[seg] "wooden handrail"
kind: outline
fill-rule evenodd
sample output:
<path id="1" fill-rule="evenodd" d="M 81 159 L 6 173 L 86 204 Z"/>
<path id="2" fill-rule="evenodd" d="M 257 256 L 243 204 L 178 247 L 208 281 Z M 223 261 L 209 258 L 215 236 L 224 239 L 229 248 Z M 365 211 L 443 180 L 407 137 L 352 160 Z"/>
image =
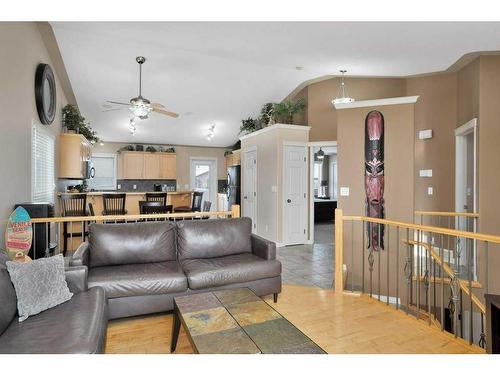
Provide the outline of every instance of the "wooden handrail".
<path id="1" fill-rule="evenodd" d="M 234 218 L 240 217 L 240 209 L 239 205 L 233 205 L 231 211 L 216 211 L 198 212 L 182 213 L 160 214 L 146 214 L 124 215 L 110 215 L 88 216 L 74 216 L 58 217 L 36 218 L 31 219 L 32 223 L 53 223 L 72 222 L 95 221 L 130 221 L 146 219 L 168 219 L 205 217 L 230 216 Z"/>
<path id="2" fill-rule="evenodd" d="M 403 239 L 403 243 L 406 243 L 412 245 L 420 246 L 424 247 L 431 256 L 442 269 L 447 273 L 450 278 L 454 278 L 454 272 L 448 264 L 442 262 L 441 258 L 434 248 L 430 244 L 426 243 L 420 243 L 416 241 L 412 240 L 407 241 Z M 486 312 L 485 306 L 482 303 L 471 291 L 467 285 L 468 281 L 459 278 L 458 280 L 460 288 L 466 293 L 466 295 L 470 296 L 473 302 L 484 315 Z"/>
<path id="3" fill-rule="evenodd" d="M 466 217 L 479 218 L 479 213 L 458 212 L 430 211 L 417 211 L 419 210 L 415 211 L 414 212 L 415 215 L 434 216 L 451 217 Z"/>
<path id="4" fill-rule="evenodd" d="M 452 236 L 456 237 L 460 237 L 500 244 L 500 236 L 486 234 L 476 233 L 445 228 L 426 225 L 414 224 L 405 222 L 383 219 L 361 216 L 352 216 L 342 215 L 344 221 L 361 221 L 382 224 L 423 231 Z"/>

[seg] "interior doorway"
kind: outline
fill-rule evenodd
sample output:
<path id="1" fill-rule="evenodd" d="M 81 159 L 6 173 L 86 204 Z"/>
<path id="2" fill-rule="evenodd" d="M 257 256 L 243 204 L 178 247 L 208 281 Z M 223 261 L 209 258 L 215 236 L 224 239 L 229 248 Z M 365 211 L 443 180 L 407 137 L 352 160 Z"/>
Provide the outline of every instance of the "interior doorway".
<path id="1" fill-rule="evenodd" d="M 190 160 L 190 173 L 191 189 L 197 191 L 203 192 L 202 205 L 207 201 L 211 202 L 210 210 L 212 211 L 216 209 L 217 179 L 217 158 L 204 158 L 192 157 Z"/>
<path id="2" fill-rule="evenodd" d="M 252 232 L 255 232 L 257 227 L 257 149 L 253 147 L 244 150 L 242 163 L 244 163 L 243 189 L 242 194 L 243 198 L 242 202 L 243 216 L 251 218 L 252 222 Z"/>
<path id="3" fill-rule="evenodd" d="M 337 207 L 338 182 L 337 141 L 331 141 L 329 142 L 318 142 L 310 143 L 310 220 L 310 241 L 317 244 L 321 243 L 333 245 L 334 221 L 334 212 Z"/>
<path id="4" fill-rule="evenodd" d="M 475 118 L 455 129 L 455 150 L 456 154 L 455 161 L 455 212 L 461 212 L 476 213 L 478 208 L 478 190 L 477 188 L 478 178 L 477 157 L 478 149 L 477 119 Z M 476 232 L 478 229 L 476 220 L 466 217 L 456 221 L 455 226 L 457 230 Z M 476 241 L 469 241 L 465 240 L 464 243 L 465 250 L 469 247 L 472 248 L 473 253 L 471 258 L 474 277 L 475 280 L 477 276 L 476 270 L 477 258 L 477 246 Z M 460 264 L 464 266 L 468 265 L 469 260 L 466 251 L 461 251 Z"/>

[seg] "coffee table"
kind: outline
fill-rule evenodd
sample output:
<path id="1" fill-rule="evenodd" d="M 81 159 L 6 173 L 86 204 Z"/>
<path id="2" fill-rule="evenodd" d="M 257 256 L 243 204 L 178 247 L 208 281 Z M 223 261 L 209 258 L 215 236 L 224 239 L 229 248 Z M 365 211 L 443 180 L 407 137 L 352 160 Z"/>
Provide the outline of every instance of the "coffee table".
<path id="1" fill-rule="evenodd" d="M 195 352 L 203 354 L 250 354 L 254 353 L 295 354 L 327 354 L 319 346 L 248 288 L 216 291 L 177 297 L 174 298 L 173 333 L 171 345 L 171 352 L 175 352 L 181 323 L 184 328 Z"/>

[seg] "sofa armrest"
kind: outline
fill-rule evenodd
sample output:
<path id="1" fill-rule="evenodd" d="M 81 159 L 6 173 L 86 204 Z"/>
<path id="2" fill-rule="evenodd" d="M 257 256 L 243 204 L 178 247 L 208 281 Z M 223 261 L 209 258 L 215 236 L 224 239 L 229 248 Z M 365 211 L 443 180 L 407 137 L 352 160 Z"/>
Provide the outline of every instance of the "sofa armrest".
<path id="1" fill-rule="evenodd" d="M 65 274 L 66 280 L 68 287 L 72 293 L 77 293 L 84 292 L 88 290 L 88 283 L 87 279 L 88 275 L 88 268 L 85 266 L 75 266 L 73 267 L 69 267 L 65 268 Z"/>
<path id="2" fill-rule="evenodd" d="M 252 245 L 252 253 L 266 260 L 272 260 L 276 259 L 276 244 L 273 242 L 256 235 L 252 233 L 251 237 Z"/>
<path id="3" fill-rule="evenodd" d="M 88 268 L 89 250 L 89 244 L 88 242 L 84 242 L 80 244 L 80 245 L 74 253 L 71 258 L 70 262 L 70 266 L 87 266 Z"/>

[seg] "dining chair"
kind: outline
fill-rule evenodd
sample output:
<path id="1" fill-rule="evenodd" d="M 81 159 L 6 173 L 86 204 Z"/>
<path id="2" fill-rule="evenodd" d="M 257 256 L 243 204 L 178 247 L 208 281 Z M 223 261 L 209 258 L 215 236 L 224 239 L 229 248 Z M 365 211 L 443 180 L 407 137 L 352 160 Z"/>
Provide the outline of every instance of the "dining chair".
<path id="1" fill-rule="evenodd" d="M 105 193 L 102 195 L 103 203 L 103 207 L 104 209 L 102 213 L 104 215 L 127 215 L 127 210 L 125 209 L 126 197 L 126 193 Z"/>
<path id="2" fill-rule="evenodd" d="M 195 191 L 194 190 L 193 194 L 191 207 L 187 206 L 183 206 L 177 207 L 173 210 L 177 213 L 188 212 L 197 212 L 201 211 L 202 205 L 203 192 Z"/>
<path id="3" fill-rule="evenodd" d="M 153 193 L 146 193 L 146 201 L 149 202 L 161 202 L 164 207 L 167 203 L 167 192 L 155 192 Z"/>
<path id="4" fill-rule="evenodd" d="M 61 194 L 60 198 L 61 204 L 61 216 L 68 217 L 87 216 L 86 207 L 87 194 L 83 193 L 81 194 Z M 70 228 L 68 232 L 68 222 L 63 222 L 63 254 L 65 257 L 67 250 L 67 246 L 68 238 L 77 237 L 82 237 L 83 235 L 82 241 L 85 241 L 85 239 L 88 235 L 86 221 L 82 222 L 83 227 L 79 230 L 73 232 L 73 224 L 69 224 Z"/>

